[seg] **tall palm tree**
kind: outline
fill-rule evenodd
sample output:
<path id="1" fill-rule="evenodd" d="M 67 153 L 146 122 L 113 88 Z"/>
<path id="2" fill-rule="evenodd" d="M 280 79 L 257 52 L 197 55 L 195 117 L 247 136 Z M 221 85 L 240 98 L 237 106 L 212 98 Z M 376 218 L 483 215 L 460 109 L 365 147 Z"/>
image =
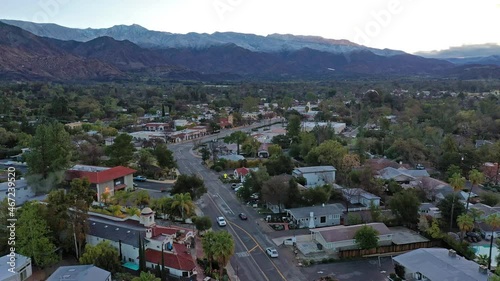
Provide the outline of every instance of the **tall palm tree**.
<path id="1" fill-rule="evenodd" d="M 469 214 L 473 219 L 473 223 L 475 224 L 477 220 L 481 218 L 481 217 L 484 213 L 483 211 L 475 208 L 471 208 Z"/>
<path id="2" fill-rule="evenodd" d="M 155 275 L 148 272 L 141 272 L 139 277 L 135 277 L 131 280 L 134 281 L 160 281 L 161 279 L 156 277 Z"/>
<path id="3" fill-rule="evenodd" d="M 450 231 L 451 231 L 453 224 L 453 218 L 454 208 L 456 196 L 456 192 L 460 191 L 464 188 L 466 180 L 458 173 L 456 173 L 452 175 L 452 176 L 449 180 L 450 184 L 453 189 L 453 197 L 451 213 L 450 224 Z"/>
<path id="4" fill-rule="evenodd" d="M 234 241 L 231 234 L 226 231 L 220 231 L 216 233 L 214 241 L 214 257 L 218 262 L 220 273 L 219 275 L 222 279 L 223 270 L 226 266 L 229 260 L 234 253 L 235 248 Z"/>
<path id="5" fill-rule="evenodd" d="M 211 231 L 207 231 L 202 238 L 202 246 L 204 254 L 207 259 L 209 263 L 210 273 L 212 270 L 212 265 L 214 258 L 214 253 L 215 247 L 214 249 L 215 232 Z"/>
<path id="6" fill-rule="evenodd" d="M 494 234 L 496 230 L 500 227 L 500 215 L 496 213 L 487 217 L 485 221 L 491 228 L 490 247 L 489 258 L 488 265 L 488 269 L 492 268 L 491 267 L 492 254 L 493 240 Z"/>
<path id="7" fill-rule="evenodd" d="M 181 216 L 183 220 L 185 216 L 185 213 L 190 214 L 194 209 L 194 205 L 192 201 L 190 193 L 181 193 L 177 194 L 174 194 L 172 205 L 172 208 L 178 208 L 181 213 Z"/>
<path id="8" fill-rule="evenodd" d="M 461 239 L 462 241 L 464 237 L 464 233 L 471 231 L 474 227 L 473 217 L 467 214 L 460 214 L 462 215 L 458 216 L 457 221 L 458 226 L 461 232 Z"/>
<path id="9" fill-rule="evenodd" d="M 467 214 L 469 206 L 470 201 L 470 197 L 472 193 L 472 191 L 474 187 L 483 183 L 485 179 L 484 174 L 479 171 L 476 169 L 472 169 L 469 173 L 469 180 L 471 183 L 471 189 L 470 189 L 466 204 L 466 208 L 465 213 Z"/>

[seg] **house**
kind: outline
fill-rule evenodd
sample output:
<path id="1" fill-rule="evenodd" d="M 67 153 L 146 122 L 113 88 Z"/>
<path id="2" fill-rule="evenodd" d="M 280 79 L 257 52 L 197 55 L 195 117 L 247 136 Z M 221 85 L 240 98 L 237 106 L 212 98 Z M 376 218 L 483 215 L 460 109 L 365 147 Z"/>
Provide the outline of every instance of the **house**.
<path id="1" fill-rule="evenodd" d="M 305 187 L 312 187 L 321 186 L 327 184 L 333 184 L 335 181 L 335 177 L 336 169 L 332 166 L 313 166 L 309 167 L 295 168 L 292 173 L 293 176 L 298 177 L 305 177 L 306 181 Z"/>
<path id="2" fill-rule="evenodd" d="M 269 143 L 262 143 L 259 148 L 258 151 L 257 156 L 260 158 L 268 158 L 270 156 L 269 153 L 268 149 L 270 145 Z"/>
<path id="3" fill-rule="evenodd" d="M 32 274 L 32 267 L 31 258 L 15 253 L 11 252 L 11 253 L 4 256 L 0 258 L 0 281 L 23 281 L 28 279 Z"/>
<path id="4" fill-rule="evenodd" d="M 15 192 L 9 192 L 9 182 L 0 183 L 0 201 L 2 201 L 6 198 L 10 198 L 11 200 L 15 199 L 14 203 L 15 201 L 16 206 L 20 206 L 31 199 L 36 195 L 33 189 L 27 184 L 27 180 L 23 179 L 19 179 L 21 180 L 16 180 L 15 185 Z M 15 195 L 15 197 L 12 196 Z"/>
<path id="5" fill-rule="evenodd" d="M 65 124 L 64 126 L 69 128 L 70 129 L 74 129 L 81 128 L 84 123 L 83 123 L 79 121 L 77 122 L 73 122 Z"/>
<path id="6" fill-rule="evenodd" d="M 259 169 L 257 168 L 250 168 L 243 167 L 235 169 L 233 173 L 235 178 L 239 178 L 241 182 L 243 182 L 245 181 L 245 177 L 252 171 L 256 171 Z"/>
<path id="7" fill-rule="evenodd" d="M 83 165 L 76 165 L 66 171 L 66 180 L 70 181 L 75 178 L 82 178 L 87 177 L 91 184 L 91 187 L 96 193 L 96 200 L 101 202 L 102 194 L 105 193 L 109 193 L 112 197 L 116 191 L 121 190 L 133 189 L 133 174 L 137 171 L 120 165 L 112 168 L 107 167 L 103 167 Z"/>
<path id="8" fill-rule="evenodd" d="M 475 143 L 475 147 L 476 149 L 481 147 L 485 145 L 492 145 L 494 142 L 487 140 L 476 140 Z"/>
<path id="9" fill-rule="evenodd" d="M 342 189 L 341 189 L 343 197 L 347 200 L 349 200 L 349 203 L 354 204 L 359 204 L 363 206 L 367 209 L 369 209 L 372 205 L 376 207 L 380 207 L 380 197 L 370 193 L 360 188 L 344 188 Z"/>
<path id="10" fill-rule="evenodd" d="M 430 176 L 426 170 L 415 170 L 400 168 L 397 169 L 392 167 L 387 167 L 378 171 L 378 178 L 385 180 L 393 180 L 401 184 L 408 184 L 411 182 L 423 177 L 428 177 Z"/>
<path id="11" fill-rule="evenodd" d="M 487 181 L 497 183 L 500 179 L 500 165 L 497 163 L 485 162 L 481 167 L 481 171 L 485 176 L 487 180 Z"/>
<path id="12" fill-rule="evenodd" d="M 468 260 L 456 254 L 455 250 L 450 250 L 442 248 L 421 248 L 393 257 L 393 261 L 404 268 L 405 276 L 406 280 L 446 281 L 488 281 L 488 270 L 473 261 Z"/>
<path id="13" fill-rule="evenodd" d="M 336 134 L 340 134 L 344 131 L 346 127 L 346 123 L 326 122 L 302 122 L 301 127 L 303 131 L 308 132 L 312 131 L 315 127 L 327 127 L 333 129 Z"/>
<path id="14" fill-rule="evenodd" d="M 236 162 L 241 160 L 245 160 L 245 157 L 241 155 L 231 154 L 227 155 L 221 155 L 217 157 L 220 159 L 226 159 L 228 161 L 232 161 Z"/>
<path id="15" fill-rule="evenodd" d="M 45 281 L 59 281 L 63 280 L 80 281 L 110 281 L 112 280 L 110 272 L 100 268 L 93 265 L 73 265 L 71 266 L 61 266 Z"/>
<path id="16" fill-rule="evenodd" d="M 171 128 L 169 123 L 146 123 L 144 126 L 147 131 L 165 131 Z"/>
<path id="17" fill-rule="evenodd" d="M 120 219 L 100 214 L 91 214 L 89 217 L 89 231 L 86 237 L 87 244 L 96 245 L 102 241 L 107 241 L 114 247 L 119 250 L 120 258 L 126 268 L 137 271 L 139 268 L 139 240 L 144 242 L 146 265 L 153 269 L 158 263 L 158 259 L 161 264 L 161 256 L 163 251 L 165 262 L 165 266 L 170 275 L 178 278 L 185 277 L 196 277 L 195 263 L 191 255 L 187 253 L 195 234 L 192 229 L 170 226 L 168 227 L 156 225 L 154 212 L 150 208 L 146 207 L 141 212 L 139 217 Z"/>
<path id="18" fill-rule="evenodd" d="M 174 120 L 174 127 L 184 127 L 188 125 L 190 121 L 182 119 L 176 119 L 178 120 Z"/>
<path id="19" fill-rule="evenodd" d="M 292 222 L 300 228 L 311 228 L 338 225 L 340 224 L 341 218 L 345 210 L 345 208 L 342 204 L 336 203 L 334 204 L 315 206 L 297 208 L 285 209 L 285 211 Z"/>
<path id="20" fill-rule="evenodd" d="M 354 238 L 357 231 L 366 225 L 375 229 L 378 233 L 378 245 L 383 246 L 392 245 L 392 233 L 384 223 L 369 223 L 364 225 L 338 226 L 316 229 L 311 230 L 311 234 L 314 240 L 325 248 L 337 252 L 340 250 L 357 249 L 358 247 Z"/>
<path id="21" fill-rule="evenodd" d="M 441 211 L 432 203 L 421 203 L 419 207 L 419 214 L 422 215 L 430 216 L 431 217 L 437 219 L 441 218 Z"/>

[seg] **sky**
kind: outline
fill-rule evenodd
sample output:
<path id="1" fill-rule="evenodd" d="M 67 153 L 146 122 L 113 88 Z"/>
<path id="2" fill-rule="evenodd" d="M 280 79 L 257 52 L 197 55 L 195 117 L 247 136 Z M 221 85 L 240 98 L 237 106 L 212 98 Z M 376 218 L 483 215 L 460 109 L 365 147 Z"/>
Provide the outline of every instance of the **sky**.
<path id="1" fill-rule="evenodd" d="M 191 32 L 208 33 L 229 31 L 262 35 L 274 34 L 315 35 L 333 39 L 346 39 L 369 47 L 394 49 L 408 52 L 440 50 L 455 46 L 490 43 L 500 44 L 500 0 L 322 0 L 77 0 L 1 0 L 0 19 L 13 19 L 46 23 L 54 23 L 68 27 L 83 28 L 104 28 L 122 24 L 128 25 L 137 24 L 151 30 L 164 31 L 174 33 L 187 33 Z"/>

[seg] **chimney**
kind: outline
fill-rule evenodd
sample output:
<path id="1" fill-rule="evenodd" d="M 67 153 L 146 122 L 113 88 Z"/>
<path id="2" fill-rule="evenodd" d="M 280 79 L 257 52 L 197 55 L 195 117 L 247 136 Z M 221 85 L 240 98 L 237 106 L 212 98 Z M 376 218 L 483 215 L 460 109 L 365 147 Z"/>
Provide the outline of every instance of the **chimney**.
<path id="1" fill-rule="evenodd" d="M 152 230 L 153 229 L 150 228 L 146 229 L 146 238 L 148 238 L 148 239 L 152 238 Z"/>
<path id="2" fill-rule="evenodd" d="M 457 257 L 456 256 L 456 251 L 451 249 L 450 248 L 448 255 L 453 258 Z"/>
<path id="3" fill-rule="evenodd" d="M 484 274 L 486 275 L 488 272 L 488 270 L 487 266 L 481 265 L 479 267 L 479 273 Z"/>

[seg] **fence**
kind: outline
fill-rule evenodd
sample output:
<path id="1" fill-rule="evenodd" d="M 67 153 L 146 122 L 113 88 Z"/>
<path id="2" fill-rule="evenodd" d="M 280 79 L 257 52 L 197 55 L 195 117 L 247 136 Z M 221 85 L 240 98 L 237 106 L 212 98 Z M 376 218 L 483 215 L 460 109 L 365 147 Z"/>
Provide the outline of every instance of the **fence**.
<path id="1" fill-rule="evenodd" d="M 399 245 L 381 246 L 377 248 L 363 250 L 357 249 L 345 250 L 341 250 L 337 253 L 340 259 L 352 258 L 361 257 L 372 255 L 378 255 L 382 254 L 403 252 L 421 248 L 428 248 L 441 246 L 441 241 L 429 241 L 425 242 L 421 242 L 408 244 Z"/>

